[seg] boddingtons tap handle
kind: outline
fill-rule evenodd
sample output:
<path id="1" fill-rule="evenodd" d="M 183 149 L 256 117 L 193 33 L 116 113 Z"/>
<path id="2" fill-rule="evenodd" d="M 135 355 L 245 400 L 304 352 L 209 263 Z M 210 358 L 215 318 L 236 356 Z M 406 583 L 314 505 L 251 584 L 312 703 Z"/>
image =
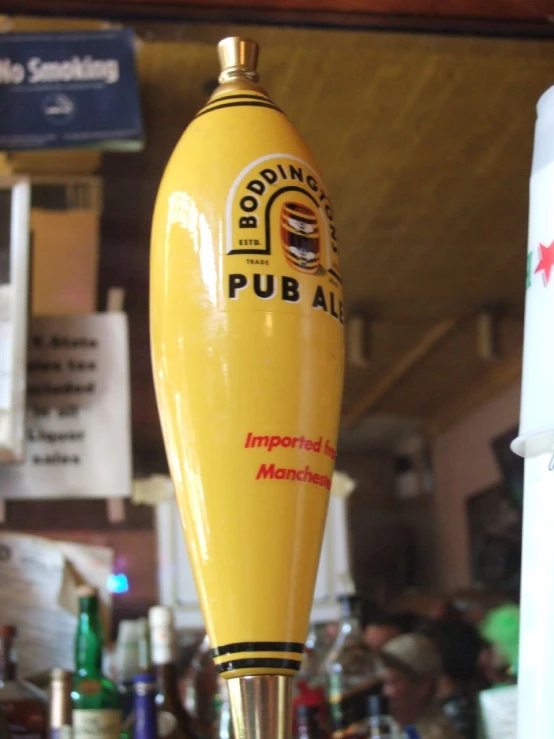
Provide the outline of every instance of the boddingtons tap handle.
<path id="1" fill-rule="evenodd" d="M 218 44 L 222 70 L 216 90 L 182 136 L 168 164 L 158 194 L 153 222 L 151 268 L 151 334 L 155 385 L 165 443 L 192 566 L 217 669 L 228 681 L 236 739 L 285 739 L 290 732 L 292 680 L 299 669 L 308 626 L 333 471 L 341 401 L 344 358 L 342 292 L 336 235 L 331 202 L 315 161 L 300 136 L 258 82 L 256 42 L 231 37 Z"/>

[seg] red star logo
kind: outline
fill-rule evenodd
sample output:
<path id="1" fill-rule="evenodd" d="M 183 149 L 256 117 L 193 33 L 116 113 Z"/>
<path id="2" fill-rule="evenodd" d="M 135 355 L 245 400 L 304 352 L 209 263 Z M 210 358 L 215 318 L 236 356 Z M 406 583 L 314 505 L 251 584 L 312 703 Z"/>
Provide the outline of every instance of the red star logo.
<path id="1" fill-rule="evenodd" d="M 535 274 L 543 270 L 544 274 L 545 285 L 548 285 L 552 268 L 554 267 L 554 241 L 548 246 L 544 246 L 543 244 L 539 244 L 540 256 L 540 260 L 535 270 Z"/>

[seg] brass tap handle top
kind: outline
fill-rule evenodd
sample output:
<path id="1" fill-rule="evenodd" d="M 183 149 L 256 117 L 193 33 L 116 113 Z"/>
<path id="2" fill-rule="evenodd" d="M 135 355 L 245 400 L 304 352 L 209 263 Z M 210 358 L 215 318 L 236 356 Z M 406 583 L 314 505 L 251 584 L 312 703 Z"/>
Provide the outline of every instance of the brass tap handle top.
<path id="1" fill-rule="evenodd" d="M 219 76 L 219 83 L 222 84 L 229 82 L 238 77 L 246 77 L 253 82 L 257 82 L 259 78 L 257 71 L 257 64 L 259 52 L 259 46 L 254 40 L 237 37 L 229 37 L 220 41 L 218 45 L 218 51 L 221 67 L 221 72 Z"/>

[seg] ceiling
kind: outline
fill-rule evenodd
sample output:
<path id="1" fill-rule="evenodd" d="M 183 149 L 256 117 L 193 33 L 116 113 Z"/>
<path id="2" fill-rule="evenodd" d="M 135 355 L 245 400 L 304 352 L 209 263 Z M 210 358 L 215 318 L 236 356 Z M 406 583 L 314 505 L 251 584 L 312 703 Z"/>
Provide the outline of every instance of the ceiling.
<path id="1" fill-rule="evenodd" d="M 205 24 L 165 24 L 142 21 L 135 26 L 141 38 L 138 62 L 146 130 L 146 148 L 141 154 L 113 154 L 104 156 L 105 202 L 100 269 L 101 301 L 110 286 L 123 286 L 130 320 L 134 431 L 138 469 L 159 467 L 163 456 L 150 367 L 148 325 L 148 274 L 150 221 L 156 189 L 165 164 L 183 129 L 204 102 L 218 73 L 215 43 L 227 34 L 246 34 L 261 43 L 260 73 L 262 83 L 306 139 L 320 165 L 337 214 L 347 314 L 362 313 L 368 319 L 369 361 L 365 368 L 347 367 L 342 424 L 351 431 L 368 414 L 420 419 L 436 432 L 518 379 L 520 370 L 529 177 L 536 100 L 554 81 L 554 40 L 538 40 L 300 28 L 218 26 Z M 476 315 L 486 307 L 493 311 L 499 357 L 494 361 L 482 359 L 477 352 Z"/>

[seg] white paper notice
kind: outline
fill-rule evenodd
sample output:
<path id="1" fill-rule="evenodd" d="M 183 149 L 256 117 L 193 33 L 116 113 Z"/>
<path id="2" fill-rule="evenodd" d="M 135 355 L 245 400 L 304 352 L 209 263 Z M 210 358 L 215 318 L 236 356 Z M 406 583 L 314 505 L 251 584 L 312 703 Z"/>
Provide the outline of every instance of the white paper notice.
<path id="1" fill-rule="evenodd" d="M 516 739 L 517 723 L 517 686 L 509 686 L 488 690 L 480 693 L 479 698 L 485 734 L 486 739 Z"/>
<path id="2" fill-rule="evenodd" d="M 26 439 L 25 461 L 22 465 L 0 465 L 0 498 L 110 498 L 130 495 L 132 476 L 131 447 L 128 336 L 126 315 L 121 313 L 78 316 L 33 318 L 30 325 L 28 356 Z"/>
<path id="3" fill-rule="evenodd" d="M 84 582 L 98 588 L 104 604 L 110 603 L 106 587 L 107 579 L 112 567 L 113 551 L 108 548 L 53 541 L 39 537 L 7 533 L 0 533 L 0 623 L 16 625 L 18 632 L 18 670 L 23 677 L 57 667 L 72 669 L 74 665 L 74 640 L 75 636 L 77 599 L 75 587 Z"/>

